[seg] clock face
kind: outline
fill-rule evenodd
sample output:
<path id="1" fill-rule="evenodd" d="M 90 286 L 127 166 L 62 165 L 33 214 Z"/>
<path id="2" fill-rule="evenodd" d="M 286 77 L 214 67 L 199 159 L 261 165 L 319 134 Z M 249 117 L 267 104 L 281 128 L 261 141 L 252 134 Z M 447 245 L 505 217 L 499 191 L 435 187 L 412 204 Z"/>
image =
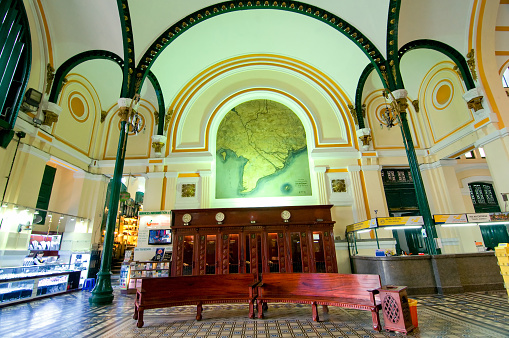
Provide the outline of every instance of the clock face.
<path id="1" fill-rule="evenodd" d="M 191 215 L 186 213 L 186 215 L 185 213 L 182 217 L 183 222 L 186 223 L 190 222 L 192 218 Z"/>
<path id="2" fill-rule="evenodd" d="M 287 210 L 284 210 L 281 214 L 282 219 L 287 220 L 291 217 L 291 213 Z"/>
<path id="3" fill-rule="evenodd" d="M 221 222 L 225 219 L 225 217 L 224 213 L 220 212 L 218 212 L 215 216 L 216 221 Z"/>

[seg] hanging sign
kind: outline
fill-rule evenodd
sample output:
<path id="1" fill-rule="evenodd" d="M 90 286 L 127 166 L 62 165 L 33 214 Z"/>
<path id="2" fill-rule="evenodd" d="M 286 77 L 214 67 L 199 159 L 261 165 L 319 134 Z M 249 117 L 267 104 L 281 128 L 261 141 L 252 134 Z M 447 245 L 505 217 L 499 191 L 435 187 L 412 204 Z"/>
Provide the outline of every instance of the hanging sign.
<path id="1" fill-rule="evenodd" d="M 366 229 L 372 228 L 376 228 L 377 226 L 376 219 L 370 219 L 372 220 L 368 220 L 352 224 L 347 226 L 347 232 L 349 232 Z"/>
<path id="2" fill-rule="evenodd" d="M 443 223 L 452 224 L 463 223 L 467 223 L 467 218 L 466 214 L 451 214 L 449 215 L 433 215 L 435 223 L 438 224 L 445 224 Z"/>
<path id="3" fill-rule="evenodd" d="M 128 192 L 120 192 L 120 195 L 119 200 L 122 202 L 126 201 L 130 199 L 130 193 Z"/>
<path id="4" fill-rule="evenodd" d="M 490 214 L 490 220 L 493 221 L 509 221 L 509 213 L 505 212 L 501 213 L 494 213 Z"/>
<path id="5" fill-rule="evenodd" d="M 488 213 L 476 213 L 474 214 L 467 214 L 467 219 L 469 223 L 489 222 L 490 222 L 490 214 Z"/>
<path id="6" fill-rule="evenodd" d="M 382 227 L 383 226 L 388 226 L 409 225 L 424 225 L 423 217 L 421 216 L 407 216 L 403 217 L 382 217 L 377 219 L 378 223 L 378 226 Z"/>

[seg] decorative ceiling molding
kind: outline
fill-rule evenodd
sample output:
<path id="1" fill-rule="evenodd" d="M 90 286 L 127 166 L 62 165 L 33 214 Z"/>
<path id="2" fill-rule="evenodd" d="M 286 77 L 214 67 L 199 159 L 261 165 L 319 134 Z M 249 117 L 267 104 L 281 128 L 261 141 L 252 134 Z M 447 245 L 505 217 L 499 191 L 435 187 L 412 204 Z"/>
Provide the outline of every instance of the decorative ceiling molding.
<path id="1" fill-rule="evenodd" d="M 191 14 L 170 27 L 154 41 L 142 57 L 136 69 L 136 78 L 142 83 L 148 75 L 148 72 L 157 58 L 168 45 L 174 41 L 187 30 L 201 22 L 219 15 L 242 10 L 265 9 L 272 9 L 283 10 L 307 16 L 323 22 L 327 24 L 346 36 L 360 48 L 373 64 L 380 65 L 386 64 L 383 56 L 373 43 L 361 32 L 355 27 L 338 16 L 333 14 L 318 7 L 295 1 L 226 1 L 215 5 L 204 8 Z M 375 67 L 381 76 L 379 67 Z"/>
<path id="2" fill-rule="evenodd" d="M 51 102 L 56 103 L 61 92 L 64 80 L 67 75 L 73 68 L 86 61 L 98 59 L 103 59 L 112 61 L 118 64 L 122 70 L 124 67 L 124 63 L 121 57 L 114 53 L 109 51 L 103 50 L 91 50 L 89 51 L 83 52 L 76 55 L 66 61 L 59 67 L 55 73 L 54 81 L 49 97 L 48 101 Z"/>
<path id="3" fill-rule="evenodd" d="M 467 63 L 465 59 L 457 50 L 450 46 L 444 43 L 438 41 L 426 39 L 421 39 L 412 41 L 406 44 L 399 49 L 398 56 L 400 61 L 404 54 L 412 50 L 419 49 L 429 49 L 437 51 L 447 56 L 455 63 L 459 70 L 462 78 L 464 82 L 467 89 L 468 90 L 475 88 L 475 84 L 471 74 Z"/>

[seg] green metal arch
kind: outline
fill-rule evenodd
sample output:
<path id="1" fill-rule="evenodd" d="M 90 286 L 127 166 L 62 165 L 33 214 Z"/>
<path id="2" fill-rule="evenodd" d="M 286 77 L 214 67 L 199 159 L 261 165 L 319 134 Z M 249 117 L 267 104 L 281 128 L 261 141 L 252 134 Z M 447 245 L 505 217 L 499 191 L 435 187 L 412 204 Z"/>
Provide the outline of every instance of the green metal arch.
<path id="1" fill-rule="evenodd" d="M 93 50 L 89 51 L 83 52 L 72 57 L 66 61 L 57 69 L 51 91 L 48 100 L 51 102 L 56 103 L 57 100 L 63 85 L 63 81 L 65 77 L 70 71 L 72 69 L 78 65 L 86 61 L 98 59 L 103 59 L 110 60 L 117 63 L 123 70 L 124 63 L 120 56 L 112 52 L 103 50 Z"/>
<path id="2" fill-rule="evenodd" d="M 154 41 L 141 58 L 136 70 L 136 81 L 130 83 L 134 84 L 133 93 L 138 92 L 150 69 L 157 58 L 168 45 L 190 28 L 210 18 L 223 14 L 230 13 L 235 11 L 259 9 L 272 9 L 288 11 L 314 18 L 327 24 L 343 34 L 358 46 L 376 67 L 381 77 L 380 66 L 386 63 L 383 56 L 376 47 L 365 35 L 352 25 L 339 17 L 339 16 L 312 5 L 296 1 L 277 1 L 226 1 L 202 9 L 187 16 L 169 28 Z"/>
<path id="3" fill-rule="evenodd" d="M 400 61 L 404 54 L 412 50 L 419 49 L 431 49 L 442 53 L 450 58 L 458 67 L 460 71 L 467 90 L 475 88 L 475 83 L 470 72 L 468 65 L 465 59 L 457 50 L 450 46 L 444 43 L 438 41 L 427 39 L 422 39 L 418 40 L 415 40 L 408 43 L 401 47 L 398 52 Z"/>
<path id="4" fill-rule="evenodd" d="M 123 71 L 123 79 L 120 97 L 128 97 L 132 98 L 134 95 L 134 91 L 130 88 L 135 88 L 132 84 L 134 79 L 133 75 L 135 66 L 135 59 L 134 42 L 133 31 L 131 23 L 129 8 L 127 0 L 117 0 L 117 4 L 122 33 L 124 59 L 124 63 L 122 67 Z"/>
<path id="5" fill-rule="evenodd" d="M 401 4 L 401 0 L 395 0 L 390 2 L 389 6 L 387 26 L 386 46 L 387 50 L 387 62 L 385 66 L 388 71 L 386 73 L 388 82 L 386 85 L 392 90 L 404 88 L 404 86 L 399 66 L 398 49 L 398 34 L 399 16 Z"/>
<path id="6" fill-rule="evenodd" d="M 355 106 L 359 128 L 360 129 L 365 128 L 364 119 L 362 113 L 362 95 L 365 84 L 369 76 L 374 69 L 374 65 L 370 62 L 365 68 L 361 74 L 358 83 L 356 91 L 355 100 Z"/>
<path id="7" fill-rule="evenodd" d="M 164 129 L 163 131 L 164 126 L 165 114 L 165 107 L 164 98 L 161 87 L 155 75 L 150 71 L 149 72 L 147 76 L 147 77 L 151 83 L 155 91 L 158 103 L 159 114 L 158 121 L 158 130 L 157 134 L 159 135 L 163 135 Z"/>

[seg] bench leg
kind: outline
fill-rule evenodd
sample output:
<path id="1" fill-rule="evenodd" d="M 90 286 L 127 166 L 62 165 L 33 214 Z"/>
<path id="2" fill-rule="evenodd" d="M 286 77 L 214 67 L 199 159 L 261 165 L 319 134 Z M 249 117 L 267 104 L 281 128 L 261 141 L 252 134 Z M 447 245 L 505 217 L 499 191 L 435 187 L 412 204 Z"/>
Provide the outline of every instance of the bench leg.
<path id="1" fill-rule="evenodd" d="M 258 317 L 259 319 L 263 319 L 264 318 L 263 313 L 263 307 L 262 302 L 261 300 L 257 300 Z"/>
<path id="2" fill-rule="evenodd" d="M 144 324 L 143 319 L 143 314 L 144 310 L 142 309 L 138 309 L 138 313 L 137 314 L 138 318 L 137 327 L 139 328 L 143 327 Z"/>
<path id="3" fill-rule="evenodd" d="M 375 331 L 381 331 L 381 325 L 380 321 L 379 310 L 377 309 L 375 310 L 371 310 L 372 314 L 373 328 Z"/>
<path id="4" fill-rule="evenodd" d="M 249 317 L 250 319 L 254 319 L 254 302 L 253 300 L 249 300 Z"/>
<path id="5" fill-rule="evenodd" d="M 319 317 L 318 312 L 317 303 L 315 302 L 312 303 L 313 320 L 314 321 L 318 322 L 319 321 Z"/>
<path id="6" fill-rule="evenodd" d="M 267 302 L 263 302 L 263 309 L 264 311 L 268 311 L 268 306 Z"/>
<path id="7" fill-rule="evenodd" d="M 197 306 L 197 311 L 196 320 L 198 320 L 198 321 L 202 319 L 202 304 L 200 301 Z"/>
<path id="8" fill-rule="evenodd" d="M 135 320 L 139 319 L 138 318 L 138 308 L 136 304 L 135 306 L 133 318 Z"/>
<path id="9" fill-rule="evenodd" d="M 329 310 L 327 305 L 322 305 L 323 312 L 325 313 L 329 313 Z"/>

